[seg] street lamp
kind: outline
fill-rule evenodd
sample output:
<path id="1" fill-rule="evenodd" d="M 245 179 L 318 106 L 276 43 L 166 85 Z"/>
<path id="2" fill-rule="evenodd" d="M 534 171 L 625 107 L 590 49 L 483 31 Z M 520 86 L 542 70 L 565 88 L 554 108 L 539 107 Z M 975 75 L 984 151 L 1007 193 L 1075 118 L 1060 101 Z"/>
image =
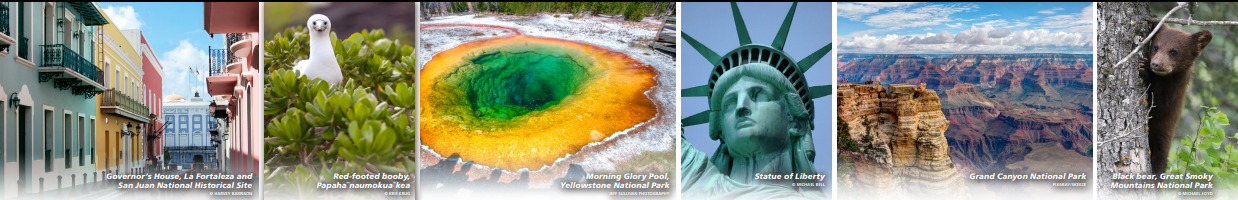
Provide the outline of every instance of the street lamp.
<path id="1" fill-rule="evenodd" d="M 8 100 L 9 102 L 9 107 L 11 108 L 15 108 L 18 104 L 20 100 L 21 99 L 17 98 L 17 92 L 13 92 L 10 96 Z"/>

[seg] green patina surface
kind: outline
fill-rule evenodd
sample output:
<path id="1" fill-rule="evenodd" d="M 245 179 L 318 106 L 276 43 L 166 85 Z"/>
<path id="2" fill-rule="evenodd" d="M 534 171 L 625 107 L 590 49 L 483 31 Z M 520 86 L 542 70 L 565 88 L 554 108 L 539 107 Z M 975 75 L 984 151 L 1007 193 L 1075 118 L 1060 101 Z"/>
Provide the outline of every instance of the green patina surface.
<path id="1" fill-rule="evenodd" d="M 460 113 L 456 116 L 469 115 L 486 121 L 503 120 L 510 120 L 523 115 L 555 106 L 566 97 L 575 93 L 590 76 L 588 70 L 592 63 L 580 53 L 570 50 L 547 45 L 513 45 L 488 49 L 466 56 L 457 71 L 450 74 L 445 80 L 445 84 L 457 89 L 447 94 L 458 95 L 450 99 L 463 100 L 446 104 L 451 106 L 453 112 L 465 111 L 470 113 Z"/>

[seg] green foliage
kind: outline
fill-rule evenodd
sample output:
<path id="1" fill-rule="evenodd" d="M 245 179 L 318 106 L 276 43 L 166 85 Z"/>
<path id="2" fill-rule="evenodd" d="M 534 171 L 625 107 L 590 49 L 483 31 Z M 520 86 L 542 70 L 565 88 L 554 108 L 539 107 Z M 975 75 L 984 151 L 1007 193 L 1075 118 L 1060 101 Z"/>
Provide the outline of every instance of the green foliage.
<path id="1" fill-rule="evenodd" d="M 333 182 L 332 174 L 357 173 L 361 174 L 396 173 L 410 174 L 416 171 L 415 156 L 415 132 L 413 120 L 416 101 L 413 48 L 385 38 L 381 30 L 357 33 L 342 41 L 332 35 L 332 44 L 346 81 L 333 86 L 320 79 L 310 79 L 289 69 L 297 62 L 308 57 L 308 37 L 302 27 L 288 29 L 265 42 L 266 58 L 264 62 L 270 73 L 264 78 L 269 98 L 264 99 L 267 122 L 264 146 L 266 165 L 266 187 L 298 197 L 316 197 L 314 185 L 318 182 Z M 374 180 L 381 183 L 387 180 Z"/>
<path id="2" fill-rule="evenodd" d="M 1207 107 L 1201 115 L 1198 130 L 1195 135 L 1185 135 L 1178 146 L 1170 153 L 1167 174 L 1180 174 L 1184 173 L 1197 174 L 1207 174 L 1217 176 L 1210 182 L 1217 184 L 1217 188 L 1232 189 L 1238 181 L 1238 152 L 1234 147 L 1233 142 L 1225 142 L 1229 139 L 1238 139 L 1225 133 L 1222 127 L 1230 125 L 1227 115 L 1212 107 Z M 1230 190 L 1234 195 L 1238 193 Z"/>
<path id="3" fill-rule="evenodd" d="M 845 122 L 839 116 L 837 120 L 838 124 L 838 137 L 839 145 L 843 150 L 854 151 L 859 151 L 859 145 L 852 139 L 851 139 L 849 123 Z"/>

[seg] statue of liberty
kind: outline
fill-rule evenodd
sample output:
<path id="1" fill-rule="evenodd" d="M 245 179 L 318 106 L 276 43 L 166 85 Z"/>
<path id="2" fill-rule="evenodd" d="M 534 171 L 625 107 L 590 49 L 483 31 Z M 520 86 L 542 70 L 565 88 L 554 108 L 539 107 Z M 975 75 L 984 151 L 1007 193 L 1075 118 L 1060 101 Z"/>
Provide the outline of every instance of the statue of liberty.
<path id="1" fill-rule="evenodd" d="M 782 51 L 796 4 L 793 4 L 773 43 L 769 45 L 752 43 L 736 4 L 731 4 L 742 46 L 720 56 L 683 32 L 683 38 L 715 66 L 708 84 L 682 90 L 683 97 L 707 96 L 710 110 L 682 119 L 685 127 L 708 122 L 710 139 L 721 142 L 711 158 L 681 138 L 682 196 L 686 199 L 783 199 L 792 198 L 825 199 L 818 179 L 792 179 L 786 175 L 817 175 L 813 165 L 816 152 L 812 138 L 813 99 L 828 95 L 832 91 L 829 85 L 808 87 L 803 73 L 831 50 L 830 44 L 797 62 Z"/>

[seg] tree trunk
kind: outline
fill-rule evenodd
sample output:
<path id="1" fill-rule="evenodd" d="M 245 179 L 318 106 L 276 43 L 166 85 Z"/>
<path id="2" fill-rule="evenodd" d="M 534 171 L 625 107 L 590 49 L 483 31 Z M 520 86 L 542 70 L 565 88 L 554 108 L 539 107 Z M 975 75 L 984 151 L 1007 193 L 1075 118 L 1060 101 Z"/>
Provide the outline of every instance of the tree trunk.
<path id="1" fill-rule="evenodd" d="M 1144 99 L 1144 92 L 1147 87 L 1142 81 L 1137 70 L 1143 54 L 1139 53 L 1119 66 L 1113 66 L 1132 51 L 1144 37 L 1146 37 L 1156 24 L 1147 24 L 1147 19 L 1152 17 L 1148 3 L 1100 2 L 1097 7 L 1098 52 L 1097 53 L 1099 70 L 1097 74 L 1098 125 L 1097 129 L 1099 142 L 1093 148 L 1097 157 L 1096 170 L 1096 192 L 1099 199 L 1157 199 L 1157 189 L 1116 189 L 1111 186 L 1115 183 L 1133 183 L 1134 181 L 1113 179 L 1114 174 L 1150 174 L 1151 169 L 1147 133 L 1147 119 L 1150 106 Z"/>

